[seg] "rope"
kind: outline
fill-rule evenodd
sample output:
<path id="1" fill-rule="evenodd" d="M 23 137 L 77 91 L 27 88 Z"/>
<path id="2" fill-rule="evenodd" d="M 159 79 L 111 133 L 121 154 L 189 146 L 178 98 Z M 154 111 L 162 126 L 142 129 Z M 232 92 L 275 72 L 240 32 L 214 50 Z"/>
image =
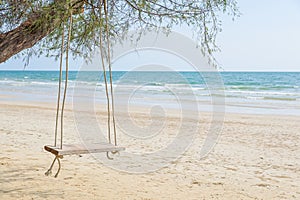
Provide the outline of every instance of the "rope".
<path id="1" fill-rule="evenodd" d="M 64 112 L 66 96 L 67 92 L 68 82 L 68 69 L 69 67 L 68 58 L 69 60 L 68 55 L 69 51 L 70 43 L 72 28 L 72 22 L 73 24 L 72 17 L 72 11 L 70 15 L 70 20 L 68 30 L 68 35 L 66 49 L 66 61 L 65 68 L 66 66 L 65 77 L 65 83 L 63 99 L 61 113 L 61 136 L 60 147 L 62 150 L 63 140 L 63 126 Z"/>
<path id="2" fill-rule="evenodd" d="M 66 63 L 65 68 L 66 66 L 65 84 L 61 112 L 61 130 L 60 145 L 60 149 L 62 149 L 63 139 L 63 127 L 64 111 L 66 98 L 68 82 L 68 69 L 69 65 L 68 60 L 68 55 L 69 51 L 70 43 L 72 28 L 72 22 L 73 24 L 72 17 L 72 13 L 71 11 L 70 17 L 70 21 L 68 29 L 68 35 L 66 49 Z M 55 145 L 53 146 L 56 146 L 57 140 L 58 118 L 60 105 L 60 98 L 61 94 L 60 89 L 61 91 L 62 73 L 62 62 L 63 58 L 64 40 L 64 27 L 63 29 L 62 38 L 62 42 L 60 58 L 60 70 L 59 83 L 59 87 L 57 103 L 56 121 L 55 130 Z M 56 155 L 50 167 L 44 175 L 48 176 L 52 174 L 52 169 L 56 160 L 58 163 L 58 169 L 54 177 L 57 178 L 59 173 L 61 169 L 61 165 L 60 158 L 64 157 L 60 155 Z"/>
<path id="3" fill-rule="evenodd" d="M 62 23 L 63 28 L 62 31 L 62 41 L 61 46 L 60 61 L 60 65 L 59 82 L 58 90 L 57 101 L 57 105 L 56 116 L 55 129 L 55 133 L 54 146 L 58 145 L 57 144 L 57 138 L 58 126 L 59 112 L 60 104 L 61 90 L 62 74 L 62 69 L 63 57 L 64 41 L 64 23 Z"/>
<path id="4" fill-rule="evenodd" d="M 106 30 L 107 48 L 107 54 L 109 70 L 110 80 L 110 91 L 111 95 L 112 113 L 113 123 L 114 137 L 114 141 L 116 147 L 117 145 L 117 138 L 116 127 L 115 120 L 114 103 L 113 89 L 112 82 L 112 71 L 111 66 L 110 49 L 109 35 L 108 18 L 108 5 L 106 1 L 106 0 L 102 1 L 104 2 L 105 22 L 106 20 Z"/>
<path id="5" fill-rule="evenodd" d="M 52 169 L 57 158 L 58 157 L 55 157 L 51 165 L 47 171 L 46 173 L 45 171 L 45 175 L 48 176 L 52 174 Z"/>
<path id="6" fill-rule="evenodd" d="M 105 66 L 104 59 L 103 44 L 103 40 L 101 30 L 100 33 L 100 50 L 102 66 L 103 69 L 103 73 L 105 84 L 106 97 L 107 103 L 107 108 L 108 126 L 107 124 L 108 132 L 108 138 L 110 144 L 111 142 L 111 134 L 110 125 L 111 127 L 110 118 L 111 114 L 110 113 L 110 103 L 108 89 L 107 79 Z M 102 21 L 100 18 L 100 28 L 102 27 Z M 102 9 L 100 9 L 100 17 L 102 16 Z"/>
<path id="7" fill-rule="evenodd" d="M 52 169 L 56 160 L 57 160 L 58 164 L 58 169 L 54 177 L 57 178 L 59 173 L 61 169 L 61 165 L 60 158 L 64 158 L 62 156 L 56 155 L 51 165 L 47 171 L 46 173 L 45 171 L 45 175 L 48 176 L 52 174 Z"/>

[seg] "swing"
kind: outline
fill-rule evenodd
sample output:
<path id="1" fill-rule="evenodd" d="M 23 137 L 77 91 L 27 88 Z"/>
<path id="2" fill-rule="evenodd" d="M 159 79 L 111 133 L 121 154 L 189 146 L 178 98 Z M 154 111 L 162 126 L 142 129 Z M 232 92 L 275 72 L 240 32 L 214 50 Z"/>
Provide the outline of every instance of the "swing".
<path id="1" fill-rule="evenodd" d="M 67 155 L 76 155 L 92 153 L 99 153 L 106 152 L 107 159 L 114 159 L 109 156 L 109 151 L 113 154 L 126 149 L 123 147 L 117 146 L 117 138 L 114 111 L 113 86 L 112 88 L 112 74 L 110 56 L 109 34 L 107 34 L 107 56 L 109 69 L 110 87 L 111 102 L 112 108 L 110 108 L 110 100 L 109 96 L 107 79 L 106 74 L 106 70 L 104 64 L 103 39 L 100 31 L 100 50 L 102 61 L 103 73 L 105 84 L 107 104 L 107 110 L 108 120 L 107 124 L 108 130 L 108 143 L 102 142 L 98 143 L 86 144 L 63 144 L 63 124 L 66 95 L 68 83 L 68 53 L 70 45 L 70 41 L 72 28 L 72 12 L 69 19 L 68 35 L 67 37 L 66 52 L 65 75 L 65 84 L 63 97 L 61 109 L 60 122 L 60 145 L 58 146 L 57 142 L 59 113 L 60 109 L 61 90 L 62 74 L 62 67 L 64 44 L 64 23 L 62 24 L 63 28 L 62 35 L 62 40 L 60 58 L 60 68 L 57 104 L 56 117 L 55 130 L 54 145 L 48 145 L 44 146 L 45 150 L 53 154 L 55 157 L 50 167 L 44 175 L 51 175 L 52 171 L 55 161 L 57 161 L 59 166 L 57 171 L 54 177 L 56 178 L 60 172 L 61 166 L 60 159 Z M 106 1 L 103 1 L 104 5 L 105 18 L 106 22 L 106 33 L 108 33 L 108 27 L 107 6 Z M 111 136 L 111 123 L 110 119 L 112 115 L 112 120 L 114 135 L 114 144 L 112 143 Z M 101 15 L 101 8 L 100 10 L 100 17 Z M 109 112 L 112 111 L 112 113 Z"/>

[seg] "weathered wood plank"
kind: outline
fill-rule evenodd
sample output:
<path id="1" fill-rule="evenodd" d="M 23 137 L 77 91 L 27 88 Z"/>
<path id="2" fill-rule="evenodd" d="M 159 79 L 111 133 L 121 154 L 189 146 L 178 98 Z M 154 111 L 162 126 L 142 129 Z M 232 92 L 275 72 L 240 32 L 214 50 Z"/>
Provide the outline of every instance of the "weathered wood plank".
<path id="1" fill-rule="evenodd" d="M 93 153 L 109 152 L 116 151 L 122 151 L 126 149 L 123 147 L 115 146 L 111 144 L 107 143 L 95 143 L 93 144 L 84 145 L 80 144 L 66 144 L 62 146 L 62 149 L 59 148 L 61 147 L 56 147 L 49 145 L 44 146 L 44 149 L 49 152 L 50 152 L 55 155 L 59 156 L 70 155 L 84 154 Z"/>

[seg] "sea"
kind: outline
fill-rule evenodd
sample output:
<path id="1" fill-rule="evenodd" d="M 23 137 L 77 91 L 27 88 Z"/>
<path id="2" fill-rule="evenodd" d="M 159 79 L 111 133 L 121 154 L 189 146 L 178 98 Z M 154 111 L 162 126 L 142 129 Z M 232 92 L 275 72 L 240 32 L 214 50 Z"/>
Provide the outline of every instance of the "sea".
<path id="1" fill-rule="evenodd" d="M 116 104 L 125 104 L 135 106 L 158 106 L 175 109 L 190 109 L 210 112 L 214 111 L 217 106 L 221 112 L 236 113 L 282 115 L 300 115 L 300 72 L 189 72 L 167 71 L 112 71 L 112 85 Z M 59 71 L 6 71 L 2 70 L 0 73 L 0 97 L 2 101 L 9 102 L 11 101 L 56 103 L 58 86 L 59 75 Z M 85 71 L 70 71 L 68 74 L 68 84 L 67 101 L 72 102 L 76 101 L 100 103 L 106 104 L 106 87 L 103 72 Z M 110 74 L 106 73 L 108 90 L 110 92 Z M 64 88 L 64 79 L 63 77 L 62 88 Z"/>

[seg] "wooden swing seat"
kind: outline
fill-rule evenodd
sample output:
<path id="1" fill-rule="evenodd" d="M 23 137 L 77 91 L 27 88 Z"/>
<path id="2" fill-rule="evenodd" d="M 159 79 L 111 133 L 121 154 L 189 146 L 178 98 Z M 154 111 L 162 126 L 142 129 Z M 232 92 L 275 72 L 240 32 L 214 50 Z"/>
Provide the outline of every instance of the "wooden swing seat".
<path id="1" fill-rule="evenodd" d="M 61 147 L 63 148 L 48 145 L 44 146 L 44 149 L 49 152 L 57 156 L 73 155 L 84 154 L 92 153 L 111 152 L 122 151 L 126 149 L 124 147 L 114 146 L 113 144 L 105 143 L 94 143 L 92 144 L 85 145 L 79 144 L 66 144 Z"/>

